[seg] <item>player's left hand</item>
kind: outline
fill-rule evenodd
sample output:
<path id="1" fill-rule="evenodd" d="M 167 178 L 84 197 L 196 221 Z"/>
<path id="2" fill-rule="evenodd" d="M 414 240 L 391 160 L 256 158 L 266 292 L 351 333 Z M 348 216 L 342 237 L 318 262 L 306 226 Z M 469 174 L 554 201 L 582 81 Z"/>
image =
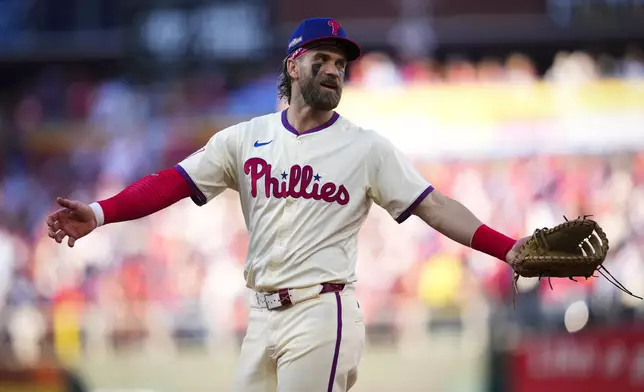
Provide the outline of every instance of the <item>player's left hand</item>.
<path id="1" fill-rule="evenodd" d="M 513 265 L 513 263 L 516 259 L 519 253 L 520 248 L 533 236 L 526 236 L 516 241 L 516 242 L 506 256 L 506 261 L 509 265 Z"/>

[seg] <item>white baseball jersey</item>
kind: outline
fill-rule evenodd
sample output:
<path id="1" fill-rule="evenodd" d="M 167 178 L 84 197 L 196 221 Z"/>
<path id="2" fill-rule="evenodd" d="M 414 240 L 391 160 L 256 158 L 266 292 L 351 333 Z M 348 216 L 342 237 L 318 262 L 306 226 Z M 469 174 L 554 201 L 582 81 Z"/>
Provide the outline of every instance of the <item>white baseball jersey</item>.
<path id="1" fill-rule="evenodd" d="M 356 281 L 357 235 L 374 201 L 400 223 L 409 217 L 414 208 L 434 189 L 415 169 L 410 161 L 387 140 L 373 131 L 362 129 L 335 113 L 325 124 L 300 134 L 288 123 L 285 111 L 255 118 L 227 128 L 215 134 L 206 145 L 176 166 L 193 189 L 192 201 L 201 206 L 228 188 L 238 191 L 250 241 L 244 273 L 247 286 L 253 290 L 265 292 L 286 288 L 306 287 L 326 282 L 347 283 Z"/>

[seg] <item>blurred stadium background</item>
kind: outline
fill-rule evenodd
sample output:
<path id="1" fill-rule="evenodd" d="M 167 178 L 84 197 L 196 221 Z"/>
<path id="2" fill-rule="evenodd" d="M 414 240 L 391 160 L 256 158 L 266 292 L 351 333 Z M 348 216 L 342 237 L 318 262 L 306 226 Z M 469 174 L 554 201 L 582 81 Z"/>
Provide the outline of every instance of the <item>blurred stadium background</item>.
<path id="1" fill-rule="evenodd" d="M 644 295 L 644 0 L 327 0 L 0 0 L 0 391 L 200 392 L 229 390 L 247 312 L 242 267 L 248 240 L 235 193 L 228 192 L 200 210 L 187 200 L 144 220 L 101 228 L 71 250 L 47 239 L 44 220 L 58 194 L 88 201 L 110 196 L 137 178 L 177 162 L 225 126 L 284 107 L 275 99 L 278 70 L 290 31 L 306 16 L 331 16 L 339 19 L 367 54 L 349 69 L 347 86 L 339 112 L 351 120 L 381 132 L 413 158 L 421 171 L 436 187 L 462 201 L 487 222 L 511 235 L 521 236 L 570 216 L 592 214 L 606 229 L 612 244 L 606 266 L 633 292 Z M 375 207 L 361 233 L 358 294 L 367 318 L 368 344 L 355 391 L 516 392 L 583 390 L 589 392 L 644 390 L 644 302 L 627 297 L 601 278 L 575 283 L 560 279 L 549 282 L 520 279 L 518 293 L 513 294 L 510 271 L 505 265 L 443 239 L 415 218 L 400 226 Z"/>

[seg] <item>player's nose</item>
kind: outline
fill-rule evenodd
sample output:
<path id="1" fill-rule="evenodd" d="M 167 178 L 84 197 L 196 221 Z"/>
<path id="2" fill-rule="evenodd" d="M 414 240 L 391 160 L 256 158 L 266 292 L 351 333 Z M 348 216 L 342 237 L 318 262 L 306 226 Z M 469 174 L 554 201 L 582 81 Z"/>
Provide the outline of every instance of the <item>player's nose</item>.
<path id="1" fill-rule="evenodd" d="M 329 64 L 322 68 L 325 76 L 332 76 L 336 78 L 340 78 L 340 70 L 334 65 Z"/>

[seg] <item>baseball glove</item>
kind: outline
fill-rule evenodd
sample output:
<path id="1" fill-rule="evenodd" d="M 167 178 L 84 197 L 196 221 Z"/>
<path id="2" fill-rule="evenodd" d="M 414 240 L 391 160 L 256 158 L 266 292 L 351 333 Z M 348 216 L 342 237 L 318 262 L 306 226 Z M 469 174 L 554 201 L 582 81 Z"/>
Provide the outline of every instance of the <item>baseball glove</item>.
<path id="1" fill-rule="evenodd" d="M 609 249 L 609 243 L 606 235 L 598 223 L 586 216 L 571 220 L 564 217 L 566 221 L 552 228 L 537 229 L 524 245 L 520 248 L 517 256 L 511 264 L 515 274 L 515 286 L 519 277 L 558 278 L 568 278 L 572 280 L 579 277 L 587 279 L 595 276 L 594 272 L 598 272 L 617 287 L 628 294 L 641 299 L 630 292 L 607 271 L 603 265 Z"/>

